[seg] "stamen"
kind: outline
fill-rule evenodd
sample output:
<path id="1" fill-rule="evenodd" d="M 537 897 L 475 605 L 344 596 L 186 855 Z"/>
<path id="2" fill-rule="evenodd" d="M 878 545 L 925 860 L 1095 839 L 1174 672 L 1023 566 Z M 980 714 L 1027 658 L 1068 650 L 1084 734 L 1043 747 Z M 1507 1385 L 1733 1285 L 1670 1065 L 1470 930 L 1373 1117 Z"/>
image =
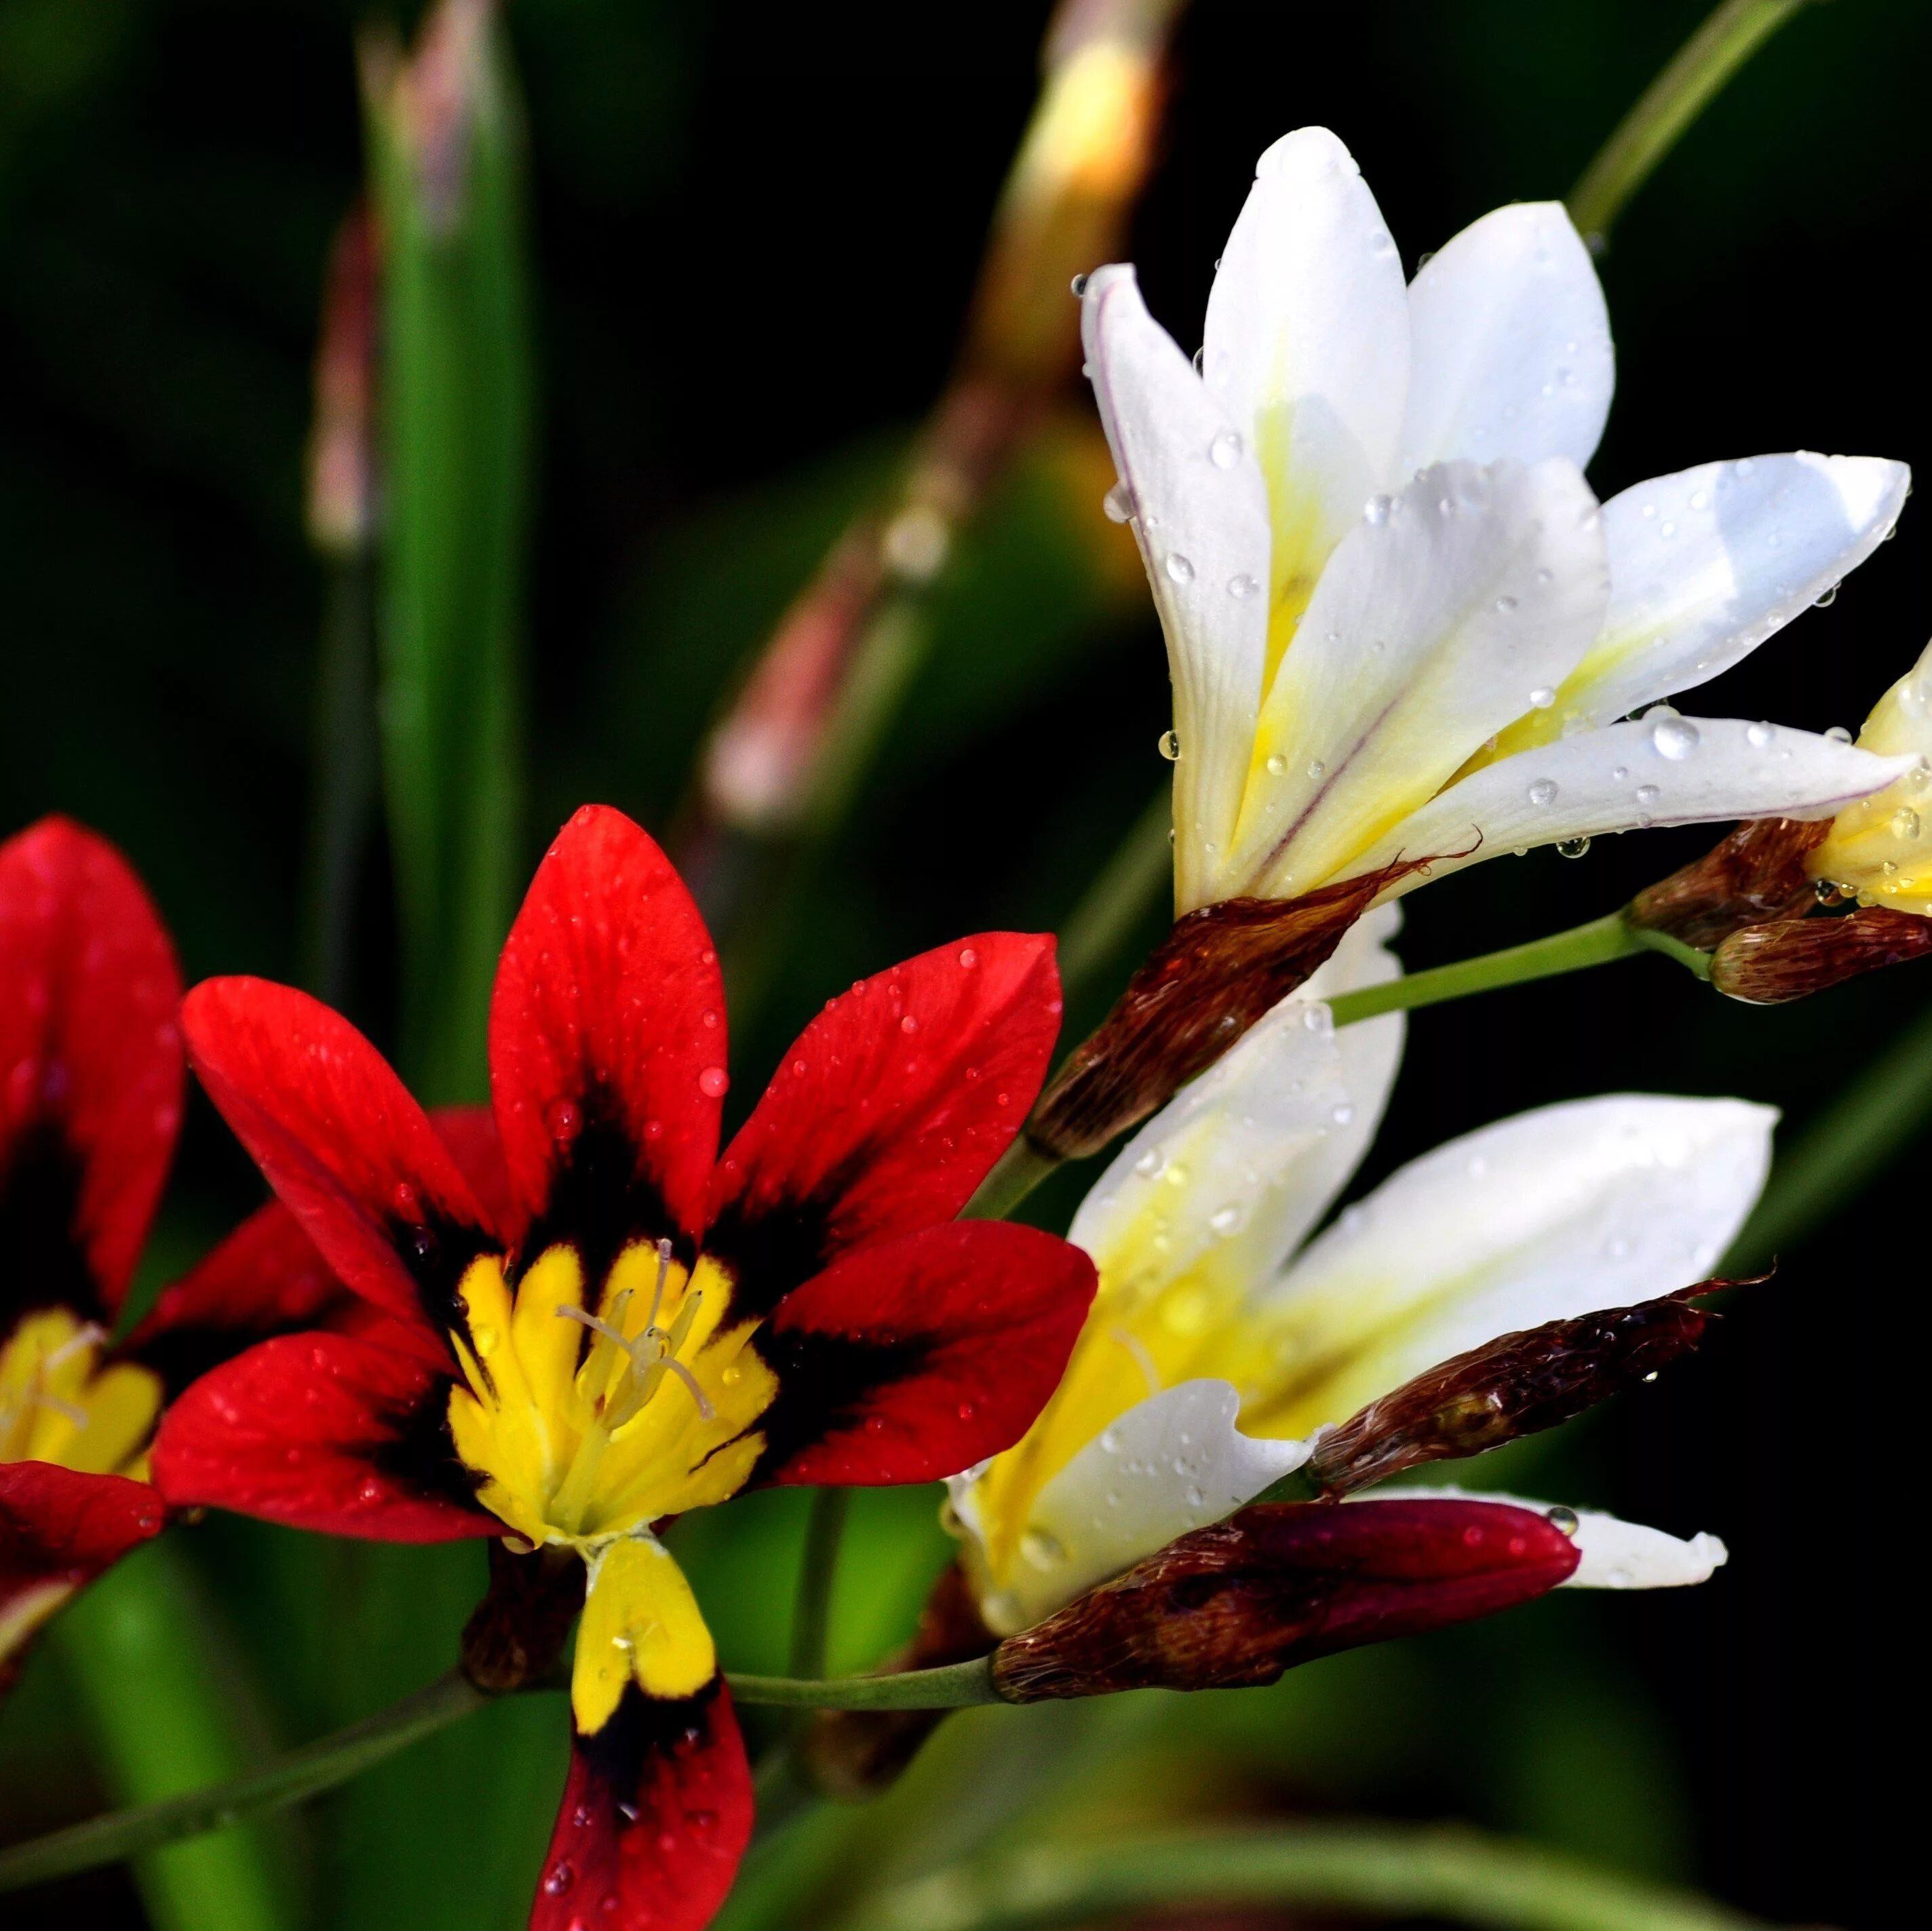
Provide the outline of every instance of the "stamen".
<path id="1" fill-rule="evenodd" d="M 708 1423 L 716 1419 L 716 1410 L 702 1390 L 691 1370 L 681 1362 L 668 1357 L 658 1366 L 676 1376 L 686 1387 L 696 1405 L 701 1419 Z"/>
<path id="2" fill-rule="evenodd" d="M 650 1313 L 646 1323 L 646 1331 L 656 1329 L 672 1256 L 673 1244 L 668 1237 L 659 1240 L 656 1245 L 658 1263 Z"/>
<path id="3" fill-rule="evenodd" d="M 41 1365 L 44 1371 L 61 1366 L 80 1352 L 102 1343 L 109 1338 L 107 1330 L 98 1323 L 90 1321 L 82 1324 L 69 1338 L 44 1357 Z"/>
<path id="4" fill-rule="evenodd" d="M 86 1429 L 92 1418 L 86 1411 L 74 1404 L 43 1391 L 38 1393 L 35 1399 L 38 1405 L 52 1411 L 68 1421 L 77 1430 Z"/>
<path id="5" fill-rule="evenodd" d="M 1115 1325 L 1107 1330 L 1108 1337 L 1127 1352 L 1146 1380 L 1149 1396 L 1161 1393 L 1162 1384 L 1150 1351 L 1139 1338 L 1121 1326 Z"/>

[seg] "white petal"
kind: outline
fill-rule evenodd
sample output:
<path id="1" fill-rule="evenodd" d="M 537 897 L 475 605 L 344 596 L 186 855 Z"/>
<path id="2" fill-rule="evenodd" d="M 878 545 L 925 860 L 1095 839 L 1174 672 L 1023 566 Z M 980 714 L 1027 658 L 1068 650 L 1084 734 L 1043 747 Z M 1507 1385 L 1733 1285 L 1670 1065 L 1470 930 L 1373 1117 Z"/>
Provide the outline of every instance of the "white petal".
<path id="1" fill-rule="evenodd" d="M 1336 1421 L 1420 1372 L 1508 1332 L 1656 1297 L 1708 1277 L 1757 1198 L 1768 1167 L 1774 1110 L 1741 1102 L 1615 1095 L 1538 1108 L 1450 1142 L 1404 1167 L 1321 1236 L 1282 1277 L 1265 1310 L 1279 1348 L 1318 1366 L 1300 1396 L 1320 1410 L 1286 1406 L 1267 1421 L 1298 1434 Z"/>
<path id="2" fill-rule="evenodd" d="M 1222 256 L 1206 311 L 1203 370 L 1206 384 L 1246 434 L 1268 480 L 1274 529 L 1273 595 L 1298 612 L 1325 558 L 1394 472 L 1407 383 L 1409 322 L 1400 259 L 1376 202 L 1346 147 L 1328 130 L 1309 127 L 1284 136 L 1262 157 L 1250 194 Z"/>
<path id="3" fill-rule="evenodd" d="M 1562 1586 L 1627 1590 L 1688 1586 L 1702 1584 L 1728 1561 L 1728 1551 L 1720 1538 L 1703 1531 L 1687 1540 L 1602 1512 L 1568 1509 L 1577 1523 L 1573 1537 L 1582 1552 L 1579 1567 Z M 1444 1487 L 1412 1488 L 1405 1486 L 1373 1492 L 1387 1498 L 1416 1496 L 1513 1504 L 1548 1516 L 1560 1506 L 1499 1492 Z"/>
<path id="4" fill-rule="evenodd" d="M 1579 719 L 1601 724 L 1717 676 L 1797 616 L 1868 556 L 1894 525 L 1910 489 L 1910 469 L 1895 461 L 1800 453 L 1708 464 L 1635 486 L 1604 506 L 1612 588 L 1602 634 L 1552 707 L 1528 720 L 1546 738 Z"/>
<path id="5" fill-rule="evenodd" d="M 1911 759 L 1882 757 L 1808 732 L 1735 720 L 1672 717 L 1610 725 L 1518 754 L 1476 770 L 1410 816 L 1348 868 L 1352 873 L 1370 871 L 1399 855 L 1434 859 L 1428 876 L 1437 877 L 1515 850 L 1649 826 L 1782 815 L 1806 820 L 1829 817 L 1846 803 L 1875 792 L 1911 767 Z M 1418 874 L 1396 888 L 1408 890 L 1423 880 Z"/>
<path id="6" fill-rule="evenodd" d="M 1119 1153 L 1076 1213 L 1067 1237 L 1093 1257 L 1102 1276 L 1102 1299 L 1137 1306 L 1210 1256 L 1217 1300 L 1230 1318 L 1255 1282 L 1268 1278 L 1328 1208 L 1367 1149 L 1387 1088 L 1355 1100 L 1342 1084 L 1342 1051 L 1326 1006 L 1293 997 L 1276 1006 L 1214 1066 L 1181 1090 Z"/>
<path id="7" fill-rule="evenodd" d="M 1614 365 L 1606 307 L 1588 254 L 1561 203 L 1516 204 L 1492 211 L 1460 233 L 1420 270 L 1411 289 L 1412 370 L 1401 472 L 1453 457 L 1485 462 L 1508 456 L 1529 463 L 1558 454 L 1586 467 L 1600 437 L 1614 386 Z"/>
<path id="8" fill-rule="evenodd" d="M 1202 1380 L 1180 1384 L 1138 1404 L 1078 1453 L 1039 1492 L 1012 1579 L 981 1605 L 991 1629 L 1000 1635 L 1028 1627 L 1082 1592 L 1190 1531 L 1221 1519 L 1306 1460 L 1310 1446 L 1304 1441 L 1252 1440 L 1235 1429 L 1238 1397 L 1227 1382 Z M 955 1506 L 964 1522 L 970 1522 L 956 1492 Z"/>
<path id="9" fill-rule="evenodd" d="M 1456 463 L 1426 471 L 1388 504 L 1386 514 L 1360 521 L 1334 556 L 1266 697 L 1234 857 L 1218 876 L 1222 890 L 1292 897 L 1358 868 L 1352 861 L 1450 780 L 1484 742 L 1527 708 L 1536 690 L 1561 683 L 1598 632 L 1608 586 L 1598 508 L 1573 464 L 1557 458 L 1529 469 L 1510 462 L 1488 470 Z"/>
<path id="10" fill-rule="evenodd" d="M 1208 391 L 1181 351 L 1146 313 L 1131 268 L 1116 265 L 1089 277 L 1082 307 L 1084 347 L 1108 442 L 1136 511 L 1134 523 L 1168 643 L 1180 755 L 1175 769 L 1176 892 L 1183 910 L 1198 903 L 1208 858 L 1228 848 L 1246 772 L 1260 693 L 1268 615 L 1269 529 L 1265 484 L 1244 433 Z"/>

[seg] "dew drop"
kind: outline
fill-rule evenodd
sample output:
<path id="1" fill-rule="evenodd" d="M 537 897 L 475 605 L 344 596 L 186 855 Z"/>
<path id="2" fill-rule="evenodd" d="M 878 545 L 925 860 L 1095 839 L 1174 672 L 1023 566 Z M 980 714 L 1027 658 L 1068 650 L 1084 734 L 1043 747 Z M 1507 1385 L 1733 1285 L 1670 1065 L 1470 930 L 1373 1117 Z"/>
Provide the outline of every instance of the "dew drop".
<path id="1" fill-rule="evenodd" d="M 1238 574 L 1229 580 L 1227 586 L 1227 593 L 1238 601 L 1248 601 L 1257 595 L 1260 587 L 1258 580 L 1251 575 L 1244 573 Z"/>
<path id="2" fill-rule="evenodd" d="M 1021 1552 L 1026 1561 L 1034 1567 L 1043 1570 L 1052 1568 L 1065 1561 L 1066 1552 L 1062 1543 L 1048 1531 L 1036 1526 L 1029 1526 L 1021 1538 Z"/>
<path id="3" fill-rule="evenodd" d="M 1555 704 L 1556 695 L 1555 690 L 1550 686 L 1538 686 L 1528 693 L 1528 701 L 1532 708 L 1539 710 L 1548 709 Z"/>
<path id="4" fill-rule="evenodd" d="M 1104 514 L 1110 521 L 1120 524 L 1130 522 L 1136 513 L 1136 499 L 1132 491 L 1124 481 L 1118 481 L 1104 494 L 1102 505 Z"/>
<path id="5" fill-rule="evenodd" d="M 1330 1110 L 1330 1118 L 1335 1125 L 1343 1126 L 1348 1125 L 1354 1117 L 1354 1109 L 1352 1104 L 1342 1102 L 1336 1105 Z"/>
<path id="6" fill-rule="evenodd" d="M 1494 607 L 1498 613 L 1506 615 L 1514 612 L 1518 607 L 1518 598 L 1507 594 L 1498 597 L 1495 601 Z"/>
<path id="7" fill-rule="evenodd" d="M 722 1066 L 712 1066 L 704 1069 L 699 1073 L 698 1082 L 700 1092 L 708 1098 L 719 1098 L 726 1092 L 729 1084 L 728 1073 Z"/>
<path id="8" fill-rule="evenodd" d="M 1166 571 L 1170 579 L 1178 584 L 1186 584 L 1192 582 L 1196 574 L 1193 563 L 1185 555 L 1177 551 L 1168 553 L 1165 562 Z"/>
<path id="9" fill-rule="evenodd" d="M 1813 607 L 1817 608 L 1829 607 L 1835 601 L 1838 594 L 1840 586 L 1835 583 L 1828 586 L 1814 599 Z"/>
<path id="10" fill-rule="evenodd" d="M 1579 859 L 1588 854 L 1591 847 L 1591 840 L 1586 836 L 1558 841 L 1556 847 L 1558 855 L 1567 859 Z"/>
<path id="11" fill-rule="evenodd" d="M 1177 761 L 1180 754 L 1180 745 L 1177 733 L 1171 728 L 1163 733 L 1157 741 L 1157 748 L 1161 757 L 1168 762 Z"/>
<path id="12" fill-rule="evenodd" d="M 1644 784 L 1638 787 L 1634 794 L 1635 800 L 1640 805 L 1647 806 L 1656 803 L 1660 796 L 1659 788 L 1656 785 Z"/>
<path id="13" fill-rule="evenodd" d="M 1580 1526 L 1580 1519 L 1576 1511 L 1565 1506 L 1558 1504 L 1546 1511 L 1546 1519 L 1552 1527 L 1567 1537 L 1574 1537 Z"/>
<path id="14" fill-rule="evenodd" d="M 1389 494 L 1378 493 L 1368 499 L 1364 510 L 1364 519 L 1371 525 L 1379 526 L 1387 523 L 1394 511 L 1395 499 Z"/>
<path id="15" fill-rule="evenodd" d="M 554 1866 L 543 1880 L 542 1888 L 546 1895 L 554 1897 L 562 1896 L 569 1891 L 574 1882 L 575 1875 L 574 1867 L 567 1861 L 561 1861 Z"/>
<path id="16" fill-rule="evenodd" d="M 554 1102 L 545 1111 L 545 1125 L 553 1139 L 561 1145 L 568 1145 L 577 1138 L 582 1129 L 582 1114 L 578 1105 L 566 1099 Z"/>
<path id="17" fill-rule="evenodd" d="M 1238 431 L 1224 427 L 1215 434 L 1210 444 L 1209 452 L 1210 459 L 1216 466 L 1224 470 L 1233 469 L 1240 460 L 1244 448 L 1244 440 Z"/>
<path id="18" fill-rule="evenodd" d="M 958 955 L 958 962 L 962 968 L 970 969 L 976 965 L 979 956 L 975 949 L 968 946 L 962 949 Z"/>
<path id="19" fill-rule="evenodd" d="M 1279 778 L 1285 775 L 1288 766 L 1287 759 L 1282 754 L 1276 753 L 1270 755 L 1265 761 L 1265 769 L 1270 775 Z"/>
<path id="20" fill-rule="evenodd" d="M 1909 805 L 1898 809 L 1891 820 L 1890 828 L 1893 835 L 1900 839 L 1910 840 L 1918 838 L 1922 834 L 1922 821 L 1919 814 Z"/>
<path id="21" fill-rule="evenodd" d="M 1822 735 L 1828 742 L 1839 744 L 1851 743 L 1852 734 L 1846 727 L 1834 726 L 1828 729 Z"/>
<path id="22" fill-rule="evenodd" d="M 1768 722 L 1758 721 L 1748 726 L 1745 734 L 1748 743 L 1755 748 L 1764 748 L 1772 743 L 1775 736 L 1775 727 Z"/>
<path id="23" fill-rule="evenodd" d="M 1527 795 L 1529 802 L 1538 808 L 1545 807 L 1554 802 L 1558 793 L 1558 786 L 1554 780 L 1544 777 L 1534 781 L 1528 787 Z"/>
<path id="24" fill-rule="evenodd" d="M 1070 292 L 1076 298 L 1083 298 L 1089 285 L 1090 277 L 1086 272 L 1074 274 L 1070 281 Z"/>
<path id="25" fill-rule="evenodd" d="M 1700 733 L 1694 723 L 1673 713 L 1654 718 L 1650 732 L 1652 746 L 1660 756 L 1673 761 L 1681 761 L 1691 755 L 1700 743 Z"/>

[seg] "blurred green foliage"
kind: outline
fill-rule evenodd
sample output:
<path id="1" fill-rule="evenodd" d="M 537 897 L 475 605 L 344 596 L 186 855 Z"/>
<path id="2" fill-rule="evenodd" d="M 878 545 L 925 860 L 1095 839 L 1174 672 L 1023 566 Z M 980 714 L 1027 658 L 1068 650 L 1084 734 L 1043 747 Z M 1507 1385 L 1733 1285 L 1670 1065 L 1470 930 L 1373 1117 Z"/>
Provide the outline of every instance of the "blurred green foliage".
<path id="1" fill-rule="evenodd" d="M 943 376 L 993 196 L 1030 100 L 1042 5 L 917 14 L 872 3 L 746 18 L 686 0 L 517 0 L 509 24 L 529 127 L 532 397 L 512 365 L 489 376 L 488 447 L 534 448 L 488 505 L 464 509 L 464 607 L 419 610 L 413 662 L 436 717 L 452 690 L 483 709 L 459 748 L 426 745 L 390 798 L 406 903 L 470 905 L 469 957 L 567 811 L 595 796 L 668 826 L 706 721 L 851 509 L 878 484 Z M 0 0 L 0 828 L 64 808 L 119 840 L 154 888 L 189 970 L 298 974 L 322 574 L 302 538 L 300 473 L 322 268 L 364 165 L 348 7 L 308 0 Z M 962 1717 L 877 1811 L 820 1815 L 754 1861 L 728 1921 L 735 1931 L 831 1921 L 853 1886 L 914 1874 L 998 1831 L 1081 1834 L 1201 1813 L 1334 1809 L 1468 1816 L 1637 1870 L 1699 1876 L 1774 1916 L 1855 1918 L 1845 1855 L 1875 1796 L 1852 1726 L 1908 1652 L 1881 1606 L 1852 1654 L 1815 1638 L 1841 1618 L 1838 1579 L 1814 1556 L 1814 1524 L 1876 1533 L 1823 1459 L 1793 1456 L 1793 1421 L 1852 1388 L 1894 1407 L 1922 1316 L 1909 1304 L 1883 1360 L 1852 1322 L 1819 1322 L 1836 1250 L 1814 1239 L 1692 1369 L 1545 1453 L 1539 1483 L 1732 1541 L 1733 1566 L 1694 1600 L 1546 1602 L 1500 1624 L 1321 1664 L 1264 1693 Z M 1627 216 L 1604 265 L 1622 371 L 1599 490 L 1708 457 L 1808 445 L 1915 457 L 1928 418 L 1911 318 L 1930 180 L 1919 103 L 1932 25 L 1913 0 L 1838 0 L 1802 16 L 1712 109 Z M 1060 920 L 1155 784 L 1166 697 L 1151 620 L 1121 587 L 1097 505 L 1046 454 L 1015 474 L 937 595 L 928 657 L 857 811 L 812 872 L 764 1012 L 736 1044 L 734 1096 L 746 1104 L 793 1028 L 851 977 L 966 929 Z M 1702 10 L 1696 0 L 1414 0 L 1316 14 L 1265 0 L 1200 0 L 1181 38 L 1163 161 L 1136 232 L 1151 305 L 1186 340 L 1256 153 L 1287 126 L 1319 118 L 1353 145 L 1409 259 L 1499 199 L 1558 194 Z M 1419 1016 L 1389 1129 L 1363 1184 L 1442 1136 L 1543 1100 L 1625 1085 L 1770 1097 L 1806 1114 L 1924 1003 L 1910 973 L 1776 1014 L 1732 1011 L 1658 964 Z M 285 1872 L 314 1927 L 475 1931 L 520 1924 L 562 1771 L 562 1711 L 538 1698 L 441 1735 L 309 1812 Z M 285 1741 L 374 1708 L 442 1669 L 482 1579 L 477 1552 L 368 1549 L 214 1520 L 172 1542 L 236 1633 L 226 1657 Z M 1902 540 L 1711 694 L 1738 713 L 1852 724 L 1924 631 L 1916 516 Z M 478 984 L 430 956 L 447 926 L 398 934 L 388 848 L 372 841 L 357 897 L 349 1009 L 446 1093 L 474 1085 Z M 1660 838 L 1488 866 L 1415 901 L 1406 954 L 1427 964 L 1591 916 L 1696 847 Z M 749 1498 L 683 1525 L 678 1545 L 730 1666 L 781 1667 L 802 1498 Z M 945 1550 L 927 1492 L 865 1498 L 841 1568 L 833 1663 L 856 1667 L 902 1636 Z M 22 1831 L 86 1813 L 112 1786 L 62 1745 L 76 1713 L 44 1654 L 0 1725 L 0 1805 Z M 197 1102 L 160 1248 L 184 1259 L 256 1197 L 247 1165 Z M 11 1927 L 143 1921 L 134 1889 L 109 1875 L 8 1903 Z M 481 871 L 429 768 L 460 754 L 498 790 Z M 1914 1266 L 1910 1236 L 1862 1226 L 1862 1274 Z M 412 1011 L 394 964 L 401 937 L 416 982 L 450 997 Z M 526 640 L 521 706 L 507 704 L 514 637 Z M 1082 1182 L 1069 1176 L 1036 1208 L 1064 1216 Z"/>

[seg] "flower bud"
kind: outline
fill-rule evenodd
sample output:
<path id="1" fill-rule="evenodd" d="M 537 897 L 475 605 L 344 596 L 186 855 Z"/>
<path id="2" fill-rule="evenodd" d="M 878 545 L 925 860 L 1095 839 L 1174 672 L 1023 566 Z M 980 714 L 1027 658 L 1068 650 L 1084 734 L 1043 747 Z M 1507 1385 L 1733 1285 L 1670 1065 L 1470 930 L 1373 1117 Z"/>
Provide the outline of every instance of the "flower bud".
<path id="1" fill-rule="evenodd" d="M 1423 862 L 1408 861 L 1287 901 L 1236 898 L 1204 907 L 1178 919 L 1096 1030 L 1073 1052 L 1036 1106 L 1025 1132 L 1038 1149 L 1065 1160 L 1092 1153 L 1156 1109 L 1185 1084 L 1214 1062 L 1327 960 L 1349 927 L 1396 880 L 1423 868 Z"/>
<path id="2" fill-rule="evenodd" d="M 1815 895 L 1806 860 L 1830 829 L 1829 823 L 1768 817 L 1740 824 L 1708 853 L 1637 895 L 1625 915 L 1636 928 L 1660 932 L 1699 950 L 1708 950 L 1739 928 L 1792 916 L 1810 907 Z"/>
<path id="3" fill-rule="evenodd" d="M 1302 1473 L 1318 1490 L 1337 1497 L 1424 1464 L 1473 1455 L 1559 1424 L 1655 1373 L 1696 1347 L 1712 1317 L 1689 1303 L 1738 1282 L 1707 1281 L 1636 1306 L 1612 1309 L 1507 1334 L 1426 1371 L 1320 1436 Z"/>
<path id="4" fill-rule="evenodd" d="M 1390 1499 L 1351 1504 L 1261 1504 L 1182 1538 L 1033 1628 L 1004 1641 L 994 1654 L 994 1681 L 1003 1698 L 1017 1702 L 1085 1696 L 1147 1687 L 1198 1690 L 1272 1683 L 1288 1668 L 1355 1646 L 1426 1632 L 1516 1606 L 1554 1588 L 1577 1568 L 1577 1546 L 1542 1515 L 1522 1507 L 1485 1502 Z"/>
<path id="5" fill-rule="evenodd" d="M 376 334 L 376 250 L 373 226 L 366 208 L 358 205 L 345 218 L 336 238 L 326 276 L 314 376 L 314 412 L 308 454 L 307 521 L 311 541 L 326 556 L 351 556 L 368 544 L 374 533 L 375 489 L 374 436 Z"/>
<path id="6" fill-rule="evenodd" d="M 1784 1003 L 1822 991 L 1867 973 L 1932 953 L 1932 919 L 1883 907 L 1865 907 L 1838 916 L 1824 915 L 1784 919 L 1738 930 L 1724 941 L 1714 955 L 1710 976 L 1712 985 L 1732 998 L 1760 1004 Z"/>

